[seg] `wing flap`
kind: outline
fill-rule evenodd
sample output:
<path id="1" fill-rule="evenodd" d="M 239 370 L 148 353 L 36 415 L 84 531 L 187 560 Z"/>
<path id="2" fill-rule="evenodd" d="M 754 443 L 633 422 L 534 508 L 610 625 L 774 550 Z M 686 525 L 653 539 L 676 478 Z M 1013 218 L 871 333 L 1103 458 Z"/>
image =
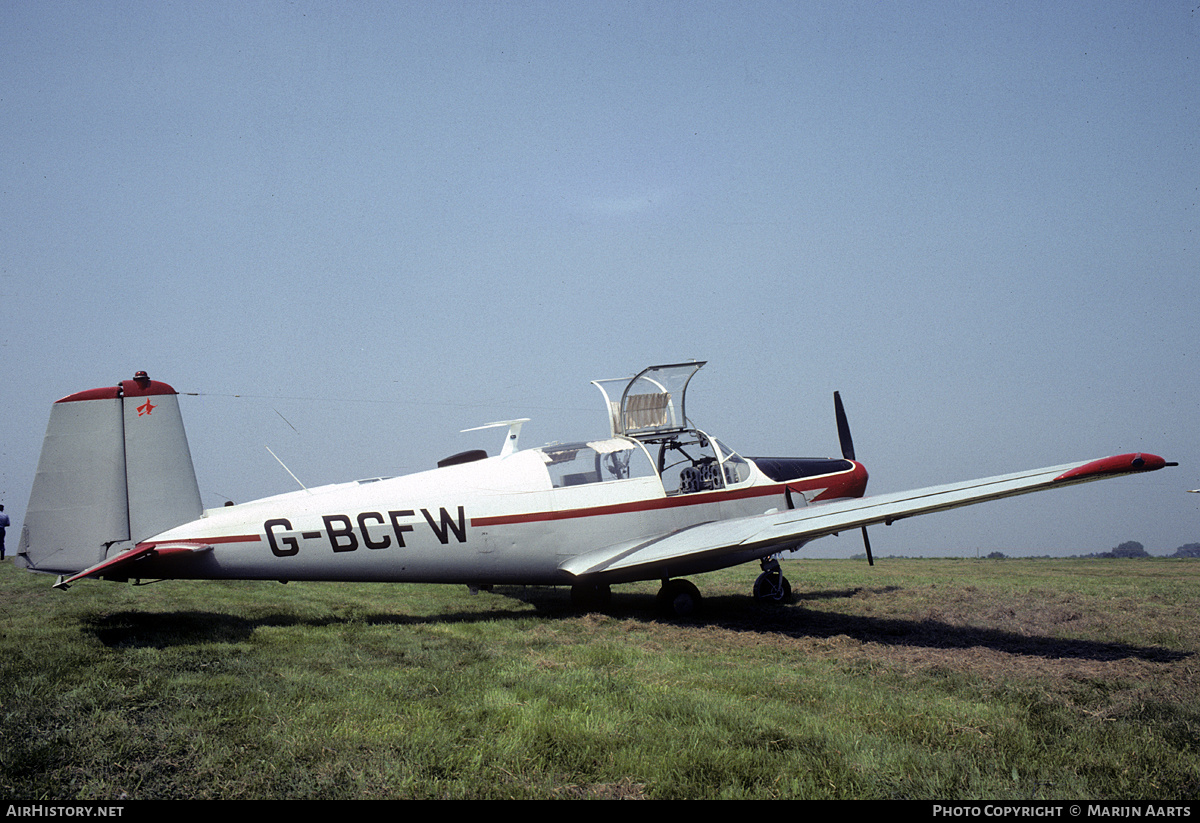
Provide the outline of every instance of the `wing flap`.
<path id="1" fill-rule="evenodd" d="M 572 558 L 559 567 L 573 576 L 614 575 L 638 569 L 652 570 L 686 558 L 755 552 L 760 556 L 791 548 L 810 540 L 850 529 L 983 502 L 1122 475 L 1157 470 L 1171 464 L 1152 454 L 1129 454 L 908 491 L 832 502 L 798 509 L 721 521 L 713 521 L 651 538 L 620 544 Z"/>

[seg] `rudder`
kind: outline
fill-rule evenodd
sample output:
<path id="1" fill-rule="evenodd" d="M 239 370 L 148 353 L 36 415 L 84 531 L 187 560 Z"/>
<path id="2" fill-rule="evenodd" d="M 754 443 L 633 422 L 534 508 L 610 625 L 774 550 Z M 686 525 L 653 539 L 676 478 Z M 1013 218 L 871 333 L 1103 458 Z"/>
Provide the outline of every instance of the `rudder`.
<path id="1" fill-rule="evenodd" d="M 117 386 L 86 391 L 63 398 L 53 405 L 22 531 L 17 560 L 33 571 L 61 574 L 77 572 L 105 559 L 115 546 L 118 551 L 199 516 L 203 510 L 175 389 L 138 372 L 134 379 L 123 381 Z"/>

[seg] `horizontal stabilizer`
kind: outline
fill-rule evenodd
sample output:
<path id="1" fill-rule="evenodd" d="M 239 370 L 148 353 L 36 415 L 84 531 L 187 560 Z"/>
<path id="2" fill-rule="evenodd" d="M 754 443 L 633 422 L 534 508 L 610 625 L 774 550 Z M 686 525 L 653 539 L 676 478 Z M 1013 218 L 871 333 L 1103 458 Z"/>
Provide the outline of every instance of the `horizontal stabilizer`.
<path id="1" fill-rule="evenodd" d="M 214 550 L 211 544 L 183 543 L 163 543 L 161 544 L 142 544 L 101 562 L 89 568 L 68 577 L 59 576 L 52 588 L 65 589 L 78 580 L 91 577 L 119 577 L 123 579 L 130 577 L 136 577 L 134 565 L 149 558 L 182 554 L 191 554 Z"/>

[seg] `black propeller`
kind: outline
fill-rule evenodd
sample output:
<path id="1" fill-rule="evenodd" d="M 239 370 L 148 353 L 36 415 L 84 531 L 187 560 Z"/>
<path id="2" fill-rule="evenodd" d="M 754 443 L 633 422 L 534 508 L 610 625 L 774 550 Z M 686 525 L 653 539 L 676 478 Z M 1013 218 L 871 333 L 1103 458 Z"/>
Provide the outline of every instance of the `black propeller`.
<path id="1" fill-rule="evenodd" d="M 847 418 L 839 392 L 835 391 L 834 395 L 835 413 L 838 430 L 839 439 L 843 456 L 846 460 L 855 460 L 855 452 Z M 864 524 L 861 528 L 868 564 L 873 566 L 873 558 L 866 526 Z"/>
<path id="2" fill-rule="evenodd" d="M 835 412 L 840 443 L 843 457 L 849 460 L 855 460 L 855 454 L 851 435 L 843 404 L 840 397 L 840 393 L 835 390 L 834 395 Z"/>

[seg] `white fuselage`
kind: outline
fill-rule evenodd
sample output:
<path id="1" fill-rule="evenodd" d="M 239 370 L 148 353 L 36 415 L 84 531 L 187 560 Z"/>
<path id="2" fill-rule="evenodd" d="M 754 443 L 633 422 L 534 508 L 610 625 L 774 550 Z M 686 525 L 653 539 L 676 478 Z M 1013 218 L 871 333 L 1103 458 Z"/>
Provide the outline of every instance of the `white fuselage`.
<path id="1" fill-rule="evenodd" d="M 162 546 L 206 547 L 186 558 L 146 560 L 144 577 L 312 580 L 554 584 L 568 582 L 558 566 L 569 558 L 619 543 L 671 532 L 699 523 L 761 513 L 786 506 L 783 486 L 753 468 L 745 480 L 726 488 L 689 494 L 667 494 L 657 475 L 555 488 L 539 451 L 531 450 L 401 477 L 336 484 L 205 511 L 202 517 L 144 541 Z M 810 500 L 831 483 L 815 477 L 798 484 Z M 716 568 L 747 560 L 737 555 L 710 567 Z"/>

